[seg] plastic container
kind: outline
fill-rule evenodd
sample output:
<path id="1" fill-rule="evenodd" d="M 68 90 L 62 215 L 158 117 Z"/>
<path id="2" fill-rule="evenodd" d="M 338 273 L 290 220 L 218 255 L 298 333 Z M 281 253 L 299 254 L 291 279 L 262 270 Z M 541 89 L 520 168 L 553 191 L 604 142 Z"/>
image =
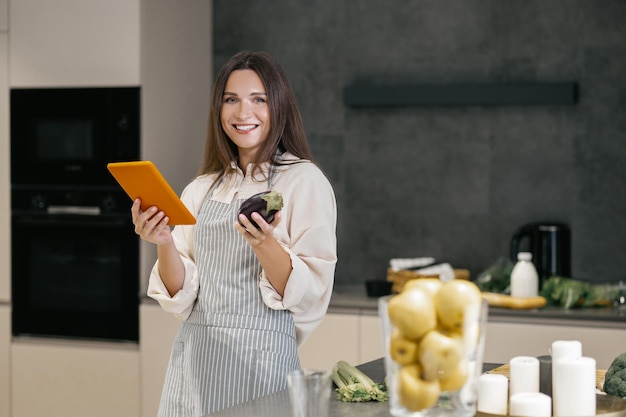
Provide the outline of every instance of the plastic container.
<path id="1" fill-rule="evenodd" d="M 532 262 L 532 253 L 528 252 L 519 252 L 517 256 L 518 260 L 511 273 L 510 292 L 512 297 L 534 297 L 538 295 L 538 286 L 539 282 L 538 278 L 538 274 L 534 265 Z"/>

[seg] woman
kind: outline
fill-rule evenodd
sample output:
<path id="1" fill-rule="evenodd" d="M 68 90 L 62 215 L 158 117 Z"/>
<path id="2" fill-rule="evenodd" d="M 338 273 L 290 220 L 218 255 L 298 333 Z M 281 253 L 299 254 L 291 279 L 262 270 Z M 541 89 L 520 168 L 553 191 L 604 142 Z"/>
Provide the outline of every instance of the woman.
<path id="1" fill-rule="evenodd" d="M 158 416 L 200 416 L 286 388 L 286 372 L 300 367 L 297 348 L 323 319 L 331 296 L 336 257 L 336 204 L 332 187 L 321 171 L 313 162 L 295 99 L 282 69 L 268 54 L 260 52 L 240 52 L 230 59 L 217 76 L 212 95 L 209 130 L 201 173 L 184 189 L 181 198 L 197 219 L 196 225 L 169 227 L 167 215 L 153 206 L 142 213 L 139 200 L 135 201 L 131 210 L 136 233 L 157 246 L 158 259 L 150 275 L 148 295 L 158 301 L 165 310 L 174 313 L 183 320 L 173 346 Z M 268 189 L 282 193 L 284 205 L 270 225 L 257 212 L 251 215 L 259 229 L 244 215 L 237 215 L 241 203 L 250 196 Z"/>

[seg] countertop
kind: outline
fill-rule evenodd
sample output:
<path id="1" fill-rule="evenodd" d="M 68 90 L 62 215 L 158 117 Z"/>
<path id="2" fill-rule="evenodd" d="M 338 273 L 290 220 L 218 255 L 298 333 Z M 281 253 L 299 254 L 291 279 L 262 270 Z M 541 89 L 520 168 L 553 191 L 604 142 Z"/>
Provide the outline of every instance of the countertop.
<path id="1" fill-rule="evenodd" d="M 526 310 L 520 310 L 492 307 L 489 311 L 489 322 L 499 322 L 571 326 L 621 329 L 626 329 L 626 307 L 618 308 L 589 308 L 565 309 L 557 307 L 545 307 L 540 309 Z M 378 298 L 367 297 L 364 285 L 336 285 L 331 298 L 328 313 L 344 314 L 377 315 L 377 306 Z M 141 303 L 158 304 L 152 299 L 144 295 Z"/>
<path id="2" fill-rule="evenodd" d="M 501 308 L 489 308 L 489 321 L 496 322 L 512 322 L 542 324 L 547 325 L 552 324 L 563 325 L 626 329 L 626 308 L 585 308 L 567 309 L 549 306 L 540 309 L 526 310 L 520 310 Z M 377 315 L 377 298 L 366 296 L 365 285 L 337 285 L 334 289 L 328 312 L 335 313 Z"/>
<path id="3" fill-rule="evenodd" d="M 213 417 L 292 417 L 288 390 L 284 390 L 274 394 L 257 399 L 222 411 L 211 415 Z M 336 395 L 333 390 L 330 400 L 328 417 L 386 417 L 390 415 L 388 402 L 344 403 L 337 399 Z M 378 359 L 358 366 L 362 371 L 375 381 L 383 381 L 385 374 L 383 359 Z M 484 371 L 497 367 L 497 364 L 486 364 L 482 367 Z"/>

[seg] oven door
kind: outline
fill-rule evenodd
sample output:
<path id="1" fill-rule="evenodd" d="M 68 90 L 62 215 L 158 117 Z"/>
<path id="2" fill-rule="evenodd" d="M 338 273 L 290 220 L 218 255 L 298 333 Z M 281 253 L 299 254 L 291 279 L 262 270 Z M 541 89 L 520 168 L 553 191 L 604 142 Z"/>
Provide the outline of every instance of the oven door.
<path id="1" fill-rule="evenodd" d="M 91 216 L 87 215 L 14 214 L 12 218 L 12 289 L 13 311 L 12 331 L 14 335 L 24 335 L 138 341 L 139 275 L 138 267 L 139 243 L 128 215 Z"/>
<path id="2" fill-rule="evenodd" d="M 110 88 L 11 89 L 10 101 L 11 127 L 11 184 L 63 185 L 109 185 L 115 183 L 106 169 L 107 162 L 138 159 L 139 155 L 139 103 L 140 91 L 137 87 Z"/>

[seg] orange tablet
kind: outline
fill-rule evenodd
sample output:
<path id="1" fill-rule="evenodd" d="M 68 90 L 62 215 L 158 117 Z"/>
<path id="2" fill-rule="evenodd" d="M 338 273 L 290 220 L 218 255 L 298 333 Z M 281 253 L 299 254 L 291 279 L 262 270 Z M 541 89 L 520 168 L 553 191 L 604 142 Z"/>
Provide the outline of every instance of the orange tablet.
<path id="1" fill-rule="evenodd" d="M 137 198 L 141 198 L 141 209 L 145 210 L 152 206 L 156 206 L 166 214 L 169 218 L 169 225 L 182 225 L 195 224 L 196 220 L 156 167 L 151 161 L 133 161 L 131 162 L 114 162 L 107 164 L 107 168 L 124 190 L 130 197 L 133 201 Z"/>

